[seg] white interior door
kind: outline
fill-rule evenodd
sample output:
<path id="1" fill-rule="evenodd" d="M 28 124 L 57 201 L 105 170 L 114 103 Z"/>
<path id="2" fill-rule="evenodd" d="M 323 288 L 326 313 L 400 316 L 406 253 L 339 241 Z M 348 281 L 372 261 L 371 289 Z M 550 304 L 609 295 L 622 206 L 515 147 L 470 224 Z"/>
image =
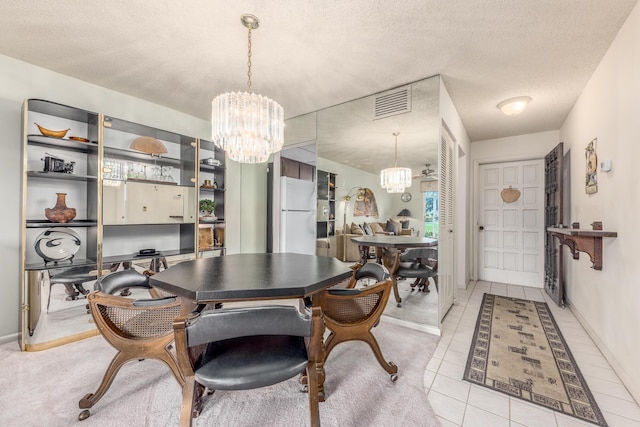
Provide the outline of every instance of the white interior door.
<path id="1" fill-rule="evenodd" d="M 454 295 L 454 266 L 455 262 L 454 239 L 455 186 L 456 166 L 454 151 L 454 142 L 444 127 L 441 141 L 439 163 L 440 167 L 439 186 L 439 226 L 438 249 L 438 267 L 439 317 L 441 322 L 453 303 Z"/>
<path id="2" fill-rule="evenodd" d="M 481 165 L 479 169 L 478 184 L 478 236 L 479 247 L 478 254 L 479 276 L 480 280 L 538 287 L 543 287 L 544 235 L 544 160 L 535 160 Z M 513 193 L 509 188 L 521 192 L 517 200 L 509 203 L 503 200 L 502 195 L 509 200 L 508 195 Z"/>

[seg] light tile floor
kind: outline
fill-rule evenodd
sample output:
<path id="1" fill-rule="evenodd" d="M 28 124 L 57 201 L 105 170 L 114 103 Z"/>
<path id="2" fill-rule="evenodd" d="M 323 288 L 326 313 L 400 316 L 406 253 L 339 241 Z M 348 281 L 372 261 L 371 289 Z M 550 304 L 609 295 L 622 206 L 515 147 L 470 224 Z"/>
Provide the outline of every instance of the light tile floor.
<path id="1" fill-rule="evenodd" d="M 424 383 L 430 403 L 444 427 L 454 426 L 475 427 L 519 427 L 523 426 L 540 427 L 581 427 L 594 425 L 488 389 L 462 380 L 464 370 L 478 314 L 484 292 L 500 295 L 547 302 L 560 329 L 607 422 L 610 427 L 640 427 L 640 409 L 605 359 L 569 308 L 561 309 L 541 289 L 479 281 L 470 284 L 466 290 L 457 289 L 457 302 L 444 319 L 441 340 L 425 372 Z"/>

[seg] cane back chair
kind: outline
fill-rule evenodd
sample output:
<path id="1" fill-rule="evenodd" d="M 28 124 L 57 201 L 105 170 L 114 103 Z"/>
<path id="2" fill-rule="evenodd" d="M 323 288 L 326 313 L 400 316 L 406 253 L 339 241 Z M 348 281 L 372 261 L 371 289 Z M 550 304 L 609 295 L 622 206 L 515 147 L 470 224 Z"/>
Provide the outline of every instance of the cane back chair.
<path id="1" fill-rule="evenodd" d="M 322 308 L 326 327 L 331 331 L 325 342 L 325 361 L 335 346 L 343 342 L 353 340 L 360 340 L 365 342 L 369 345 L 382 368 L 389 374 L 392 381 L 396 381 L 398 369 L 394 363 L 384 359 L 379 345 L 371 331 L 378 323 L 385 308 L 390 295 L 392 283 L 387 269 L 380 264 L 373 263 L 357 264 L 353 267 L 354 271 L 346 289 L 332 288 L 323 293 L 320 304 Z M 357 289 L 355 288 L 356 284 L 367 279 L 372 279 L 373 284 Z"/>
<path id="2" fill-rule="evenodd" d="M 157 359 L 168 365 L 180 386 L 185 382 L 178 368 L 177 360 L 169 347 L 174 339 L 173 328 L 173 320 L 180 315 L 180 303 L 175 296 L 171 297 L 140 299 L 133 299 L 112 295 L 125 289 L 143 288 L 151 290 L 148 277 L 133 270 L 122 270 L 102 277 L 97 281 L 92 292 L 88 296 L 91 313 L 98 329 L 107 342 L 118 351 L 110 363 L 98 388 L 94 393 L 86 394 L 79 402 L 80 409 L 84 409 L 79 416 L 80 420 L 86 419 L 90 414 L 88 410 L 99 401 L 109 388 L 121 367 L 130 360 Z"/>

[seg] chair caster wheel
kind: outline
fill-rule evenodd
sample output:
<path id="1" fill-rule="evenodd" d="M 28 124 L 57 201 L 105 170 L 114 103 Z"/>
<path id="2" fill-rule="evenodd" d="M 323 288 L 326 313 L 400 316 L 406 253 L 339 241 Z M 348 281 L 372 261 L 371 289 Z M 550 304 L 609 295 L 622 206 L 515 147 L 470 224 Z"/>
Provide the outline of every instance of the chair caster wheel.
<path id="1" fill-rule="evenodd" d="M 401 303 L 397 303 L 397 307 L 401 307 Z"/>
<path id="2" fill-rule="evenodd" d="M 392 374 L 390 375 L 390 379 L 392 382 L 396 382 L 398 378 L 398 375 L 396 374 Z"/>
<path id="3" fill-rule="evenodd" d="M 84 409 L 86 410 L 81 411 L 79 415 L 78 416 L 78 420 L 81 421 L 85 420 L 90 417 L 90 412 L 88 409 Z"/>

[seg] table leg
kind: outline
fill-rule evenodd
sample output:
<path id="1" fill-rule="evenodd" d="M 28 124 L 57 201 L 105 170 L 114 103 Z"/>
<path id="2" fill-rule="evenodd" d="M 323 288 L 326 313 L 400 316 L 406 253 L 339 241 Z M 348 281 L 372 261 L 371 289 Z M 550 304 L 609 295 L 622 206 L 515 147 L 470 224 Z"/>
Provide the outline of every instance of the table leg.
<path id="1" fill-rule="evenodd" d="M 359 247 L 361 254 L 361 262 L 363 265 L 367 263 L 368 259 L 368 256 L 370 248 L 369 246 L 359 245 Z"/>
<path id="2" fill-rule="evenodd" d="M 315 367 L 317 378 L 317 384 L 318 402 L 325 402 L 325 394 L 324 389 L 325 375 L 324 364 L 326 356 L 324 341 L 325 326 L 321 310 L 317 310 L 318 318 L 314 320 L 314 328 L 319 329 L 318 333 L 319 335 L 317 357 Z M 303 301 L 300 305 L 301 310 L 314 316 L 314 307 L 321 308 L 321 302 L 322 296 L 320 292 L 311 297 L 305 297 Z M 313 383 L 309 381 L 307 374 L 302 373 L 299 380 L 301 385 L 306 386 L 308 392 L 312 392 L 311 388 Z M 311 304 L 307 305 L 310 299 Z M 310 342 L 309 345 L 314 344 Z"/>
<path id="3" fill-rule="evenodd" d="M 399 293 L 397 282 L 397 277 L 396 273 L 399 265 L 399 259 L 401 251 L 400 249 L 393 250 L 388 248 L 383 248 L 383 264 L 389 271 L 391 276 L 392 284 L 394 295 L 397 305 L 397 307 L 401 307 L 402 300 Z"/>

